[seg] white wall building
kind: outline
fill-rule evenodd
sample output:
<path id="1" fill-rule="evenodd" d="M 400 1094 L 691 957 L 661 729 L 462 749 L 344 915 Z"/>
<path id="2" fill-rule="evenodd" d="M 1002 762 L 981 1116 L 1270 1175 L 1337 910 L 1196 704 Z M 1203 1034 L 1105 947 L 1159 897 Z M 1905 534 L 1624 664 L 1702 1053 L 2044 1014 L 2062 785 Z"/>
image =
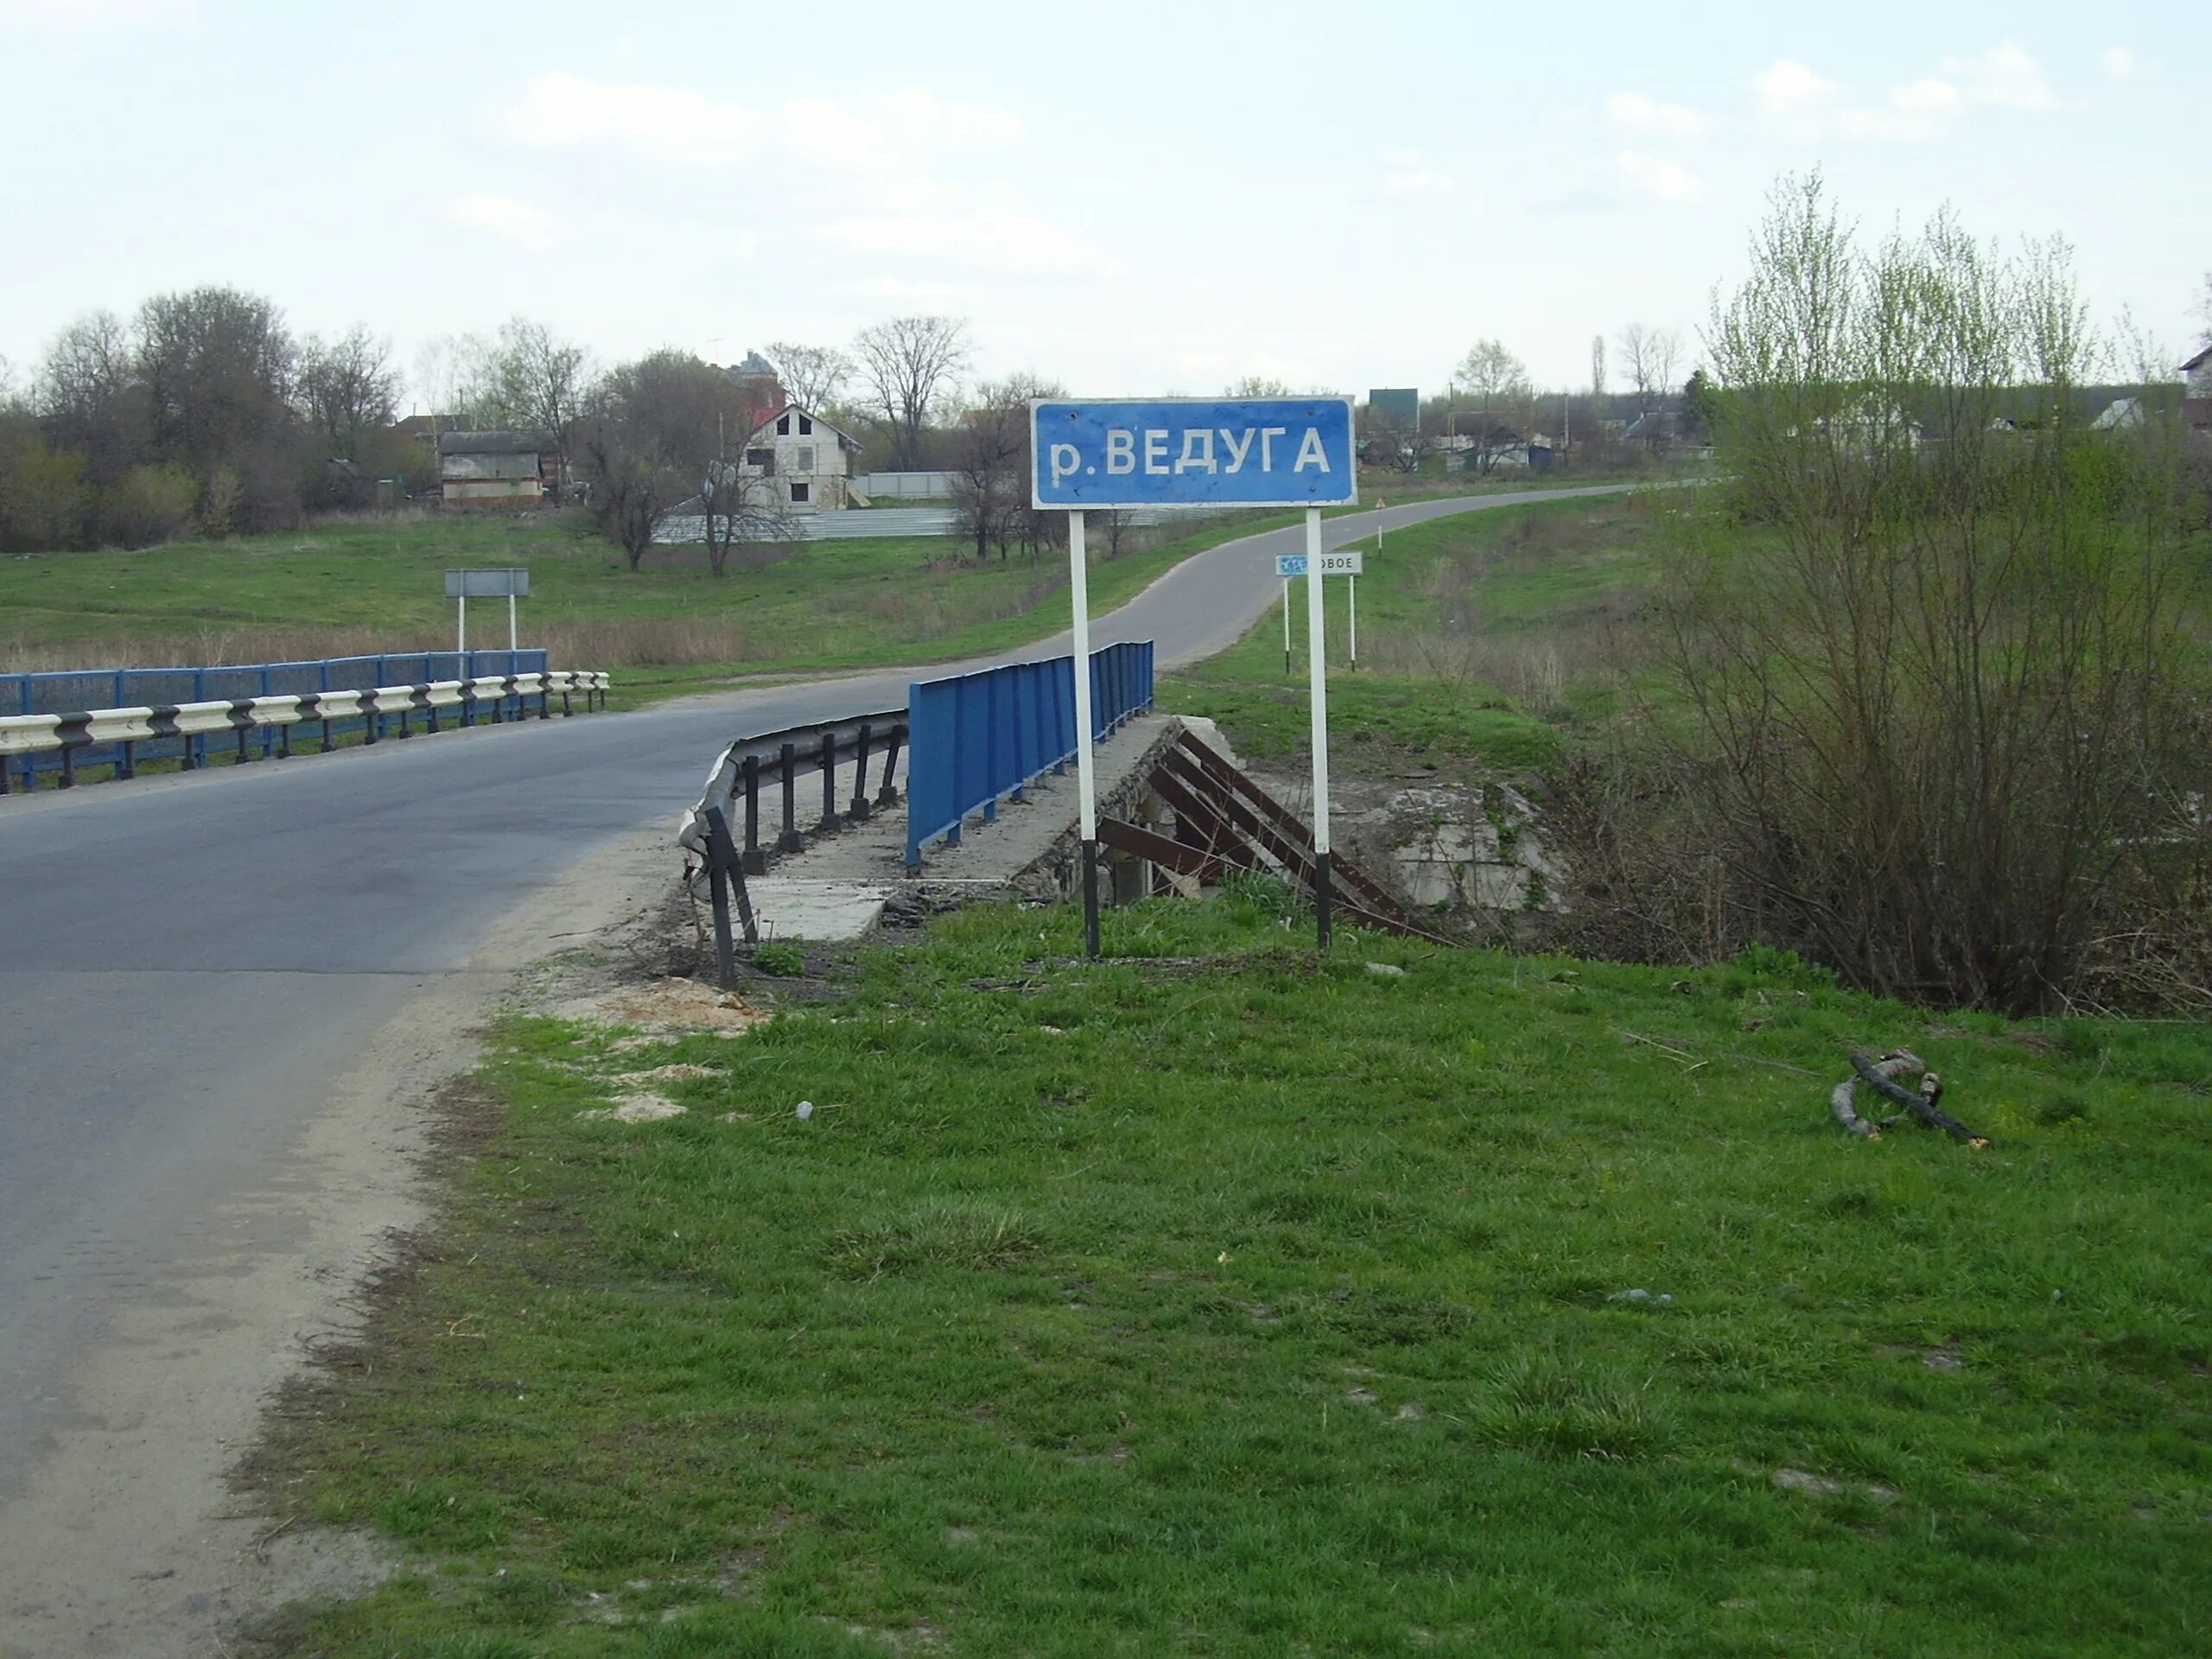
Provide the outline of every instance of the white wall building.
<path id="1" fill-rule="evenodd" d="M 862 448 L 858 441 L 820 416 L 796 404 L 788 404 L 769 416 L 748 438 L 741 463 L 745 475 L 772 480 L 773 498 L 787 512 L 804 514 L 868 505 L 867 499 L 851 483 L 851 466 Z"/>

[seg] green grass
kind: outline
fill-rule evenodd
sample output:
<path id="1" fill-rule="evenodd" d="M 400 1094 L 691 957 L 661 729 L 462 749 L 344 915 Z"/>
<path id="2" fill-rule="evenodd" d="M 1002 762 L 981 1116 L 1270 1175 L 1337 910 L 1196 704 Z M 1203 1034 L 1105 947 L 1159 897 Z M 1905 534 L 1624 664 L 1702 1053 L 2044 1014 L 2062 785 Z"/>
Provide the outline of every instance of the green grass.
<path id="1" fill-rule="evenodd" d="M 403 1570 L 361 1603 L 303 1611 L 273 1634 L 284 1651 L 339 1656 L 1353 1654 L 1993 1656 L 2201 1652 L 2212 1624 L 2204 1209 L 2212 1184 L 2212 1032 L 2082 1021 L 2034 1029 L 1865 1001 L 1782 957 L 1691 974 L 1414 948 L 1353 935 L 1318 963 L 1262 889 L 1109 914 L 1106 965 L 1071 965 L 1080 920 L 1068 911 L 975 910 L 940 921 L 923 943 L 866 953 L 846 999 L 806 1003 L 748 1036 L 618 1055 L 605 1033 L 533 1019 L 505 1028 L 483 1074 L 489 1100 L 423 1257 L 323 1384 L 293 1399 L 268 1486 L 309 1516 L 391 1539 Z M 1948 1076 L 1955 1111 L 1994 1139 L 1978 1153 L 1918 1129 L 1853 1142 L 1826 1114 L 1843 1047 L 1906 1042 Z M 674 1059 L 720 1073 L 668 1086 L 689 1114 L 637 1127 L 578 1117 L 621 1088 L 613 1073 Z"/>
<path id="2" fill-rule="evenodd" d="M 565 662 L 622 671 L 621 698 L 629 702 L 724 682 L 734 675 L 784 675 L 949 658 L 1013 647 L 1065 625 L 1065 563 L 1058 557 L 965 563 L 957 540 L 935 537 L 805 543 L 714 579 L 697 550 L 655 550 L 638 573 L 627 570 L 618 550 L 556 519 L 454 516 L 340 524 L 232 542 L 183 543 L 154 549 L 0 559 L 0 666 L 59 648 L 99 658 L 169 648 L 202 661 L 263 660 L 262 652 L 308 656 L 334 650 L 445 645 L 454 636 L 454 607 L 442 597 L 442 571 L 452 565 L 526 564 L 533 589 L 521 610 L 524 643 L 554 643 Z M 1218 519 L 1179 540 L 1107 561 L 1095 547 L 1090 588 L 1097 608 L 1119 605 L 1181 560 L 1224 539 L 1290 521 L 1287 514 Z M 505 643 L 505 607 L 494 601 L 471 607 L 479 643 Z"/>
<path id="3" fill-rule="evenodd" d="M 1327 582 L 1330 728 L 1338 752 L 1435 767 L 1473 763 L 1507 772 L 1541 771 L 1557 756 L 1560 729 L 1606 696 L 1590 671 L 1615 653 L 1654 572 L 1651 518 L 1630 497 L 1538 505 L 1436 520 L 1387 535 L 1379 553 L 1370 537 L 1357 592 L 1361 670 L 1350 672 L 1350 596 L 1345 581 Z M 1294 586 L 1287 670 L 1281 609 L 1273 611 L 1230 651 L 1161 682 L 1161 707 L 1220 719 L 1245 753 L 1263 760 L 1303 751 L 1309 741 L 1306 591 Z"/>

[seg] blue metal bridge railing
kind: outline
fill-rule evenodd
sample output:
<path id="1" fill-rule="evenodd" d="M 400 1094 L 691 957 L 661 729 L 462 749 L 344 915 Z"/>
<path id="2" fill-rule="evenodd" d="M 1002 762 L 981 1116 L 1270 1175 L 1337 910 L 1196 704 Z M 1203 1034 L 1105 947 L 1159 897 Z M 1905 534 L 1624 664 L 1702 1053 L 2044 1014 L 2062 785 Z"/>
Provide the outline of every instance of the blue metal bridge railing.
<path id="1" fill-rule="evenodd" d="M 995 817 L 998 803 L 1048 770 L 1063 772 L 1075 752 L 1074 658 L 1067 656 L 911 684 L 908 702 L 907 865 L 918 868 L 923 847 L 939 839 L 957 842 L 967 816 L 979 810 L 987 823 Z M 1095 739 L 1105 737 L 1154 702 L 1154 643 L 1148 640 L 1110 645 L 1092 652 L 1090 664 Z"/>

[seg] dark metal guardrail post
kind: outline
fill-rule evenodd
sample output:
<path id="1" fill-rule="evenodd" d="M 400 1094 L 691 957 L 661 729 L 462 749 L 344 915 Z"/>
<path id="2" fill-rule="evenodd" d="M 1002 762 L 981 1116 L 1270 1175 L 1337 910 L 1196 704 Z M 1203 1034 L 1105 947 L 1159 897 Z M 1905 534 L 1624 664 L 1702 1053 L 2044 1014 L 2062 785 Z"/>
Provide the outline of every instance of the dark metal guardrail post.
<path id="1" fill-rule="evenodd" d="M 825 732 L 822 739 L 819 760 L 823 789 L 823 814 L 816 830 L 816 834 L 827 833 L 839 827 L 841 820 L 836 810 L 836 737 L 834 732 Z"/>
<path id="2" fill-rule="evenodd" d="M 704 812 L 707 831 L 706 864 L 709 874 L 720 982 L 726 989 L 734 988 L 735 981 L 734 953 L 730 925 L 730 897 L 734 887 L 746 942 L 750 945 L 759 944 L 758 925 L 749 900 L 741 861 L 731 842 L 726 819 L 720 807 L 709 805 Z"/>
<path id="3" fill-rule="evenodd" d="M 803 850 L 806 842 L 796 826 L 795 779 L 796 776 L 796 748 L 794 744 L 786 741 L 780 747 L 780 760 L 783 813 L 783 830 L 778 842 L 778 850 L 789 853 Z"/>
<path id="4" fill-rule="evenodd" d="M 873 728 L 871 723 L 863 721 L 860 726 L 855 741 L 855 774 L 853 794 L 848 808 L 848 817 L 854 821 L 863 821 L 870 817 L 873 810 L 868 796 L 867 783 Z"/>
<path id="5" fill-rule="evenodd" d="M 897 804 L 900 798 L 894 781 L 902 738 L 906 735 L 905 728 L 893 728 L 887 745 L 882 783 L 875 799 L 875 805 L 887 807 Z"/>
<path id="6" fill-rule="evenodd" d="M 75 780 L 74 772 L 74 749 L 65 746 L 60 752 L 60 774 L 59 787 L 65 789 L 73 787 Z"/>
<path id="7" fill-rule="evenodd" d="M 767 861 L 760 840 L 760 763 L 757 756 L 747 755 L 742 765 L 743 788 L 746 800 L 745 825 L 745 844 L 741 860 L 747 874 L 763 874 Z"/>

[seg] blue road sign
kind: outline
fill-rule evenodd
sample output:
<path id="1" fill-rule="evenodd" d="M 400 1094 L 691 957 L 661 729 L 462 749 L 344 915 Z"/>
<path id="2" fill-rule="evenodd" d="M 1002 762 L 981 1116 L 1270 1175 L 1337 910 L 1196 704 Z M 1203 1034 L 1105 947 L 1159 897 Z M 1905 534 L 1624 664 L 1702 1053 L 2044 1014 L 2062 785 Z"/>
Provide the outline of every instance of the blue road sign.
<path id="1" fill-rule="evenodd" d="M 1321 554 L 1319 557 L 1319 574 L 1325 575 L 1341 575 L 1354 576 L 1363 573 L 1363 552 L 1355 549 Z M 1307 554 L 1275 555 L 1274 561 L 1275 576 L 1286 580 L 1307 575 L 1312 563 Z"/>
<path id="2" fill-rule="evenodd" d="M 1041 509 L 1191 505 L 1314 506 L 1357 499 L 1352 406 L 1348 397 L 1310 397 L 1271 399 L 1033 400 L 1033 505 Z"/>

